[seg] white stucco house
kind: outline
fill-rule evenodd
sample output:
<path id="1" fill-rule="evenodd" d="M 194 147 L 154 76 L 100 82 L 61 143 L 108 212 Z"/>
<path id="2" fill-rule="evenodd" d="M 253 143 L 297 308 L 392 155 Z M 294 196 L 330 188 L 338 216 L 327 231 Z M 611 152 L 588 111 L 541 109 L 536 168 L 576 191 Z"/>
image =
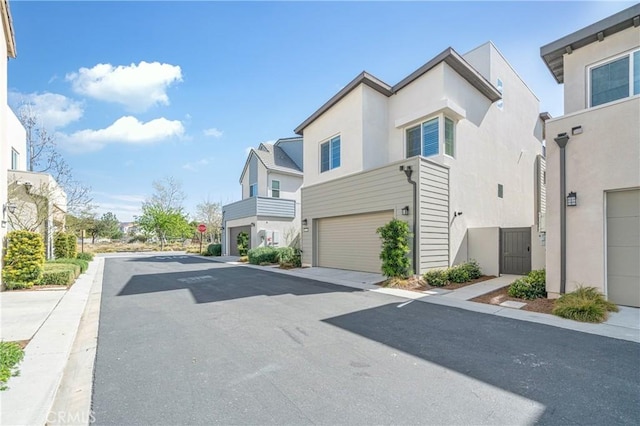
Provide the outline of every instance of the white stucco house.
<path id="1" fill-rule="evenodd" d="M 564 115 L 547 121 L 547 256 L 547 290 L 551 298 L 572 291 L 579 285 L 597 287 L 611 302 L 640 308 L 640 3 L 629 8 L 542 47 L 541 55 L 557 82 L 564 85 Z"/>
<path id="2" fill-rule="evenodd" d="M 249 248 L 264 246 L 287 246 L 299 244 L 300 222 L 300 188 L 302 184 L 303 168 L 303 154 L 302 137 L 282 138 L 272 144 L 264 143 L 249 153 L 240 177 L 240 182 L 242 189 L 242 200 L 222 206 L 222 255 L 238 255 L 237 238 L 242 231 L 249 235 Z"/>
<path id="3" fill-rule="evenodd" d="M 7 133 L 9 116 L 11 113 L 7 101 L 7 59 L 16 57 L 16 46 L 8 0 L 0 0 L 0 24 L 2 27 L 0 31 L 0 74 L 0 203 L 2 206 L 2 214 L 0 230 L 0 240 L 3 248 L 7 229 L 7 207 L 8 203 L 7 194 L 7 171 L 11 165 L 10 147 L 8 141 L 9 136 Z M 2 263 L 0 260 L 0 277 L 2 269 Z"/>
<path id="4" fill-rule="evenodd" d="M 479 262 L 485 274 L 520 273 L 544 266 L 544 238 L 538 219 L 544 208 L 542 122 L 538 99 L 492 43 L 488 42 L 462 55 L 450 47 L 393 86 L 366 72 L 360 74 L 299 125 L 294 131 L 303 137 L 304 161 L 301 216 L 303 264 L 380 273 L 380 240 L 375 230 L 395 217 L 408 221 L 413 236 L 411 243 L 413 270 L 417 273 L 474 259 Z"/>

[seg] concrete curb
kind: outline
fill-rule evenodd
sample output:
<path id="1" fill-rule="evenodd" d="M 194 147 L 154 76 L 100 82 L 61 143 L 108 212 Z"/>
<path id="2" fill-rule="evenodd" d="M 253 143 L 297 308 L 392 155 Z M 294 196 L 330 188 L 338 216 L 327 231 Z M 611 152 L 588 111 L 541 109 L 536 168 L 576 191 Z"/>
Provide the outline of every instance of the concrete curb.
<path id="1" fill-rule="evenodd" d="M 88 270 L 78 278 L 73 286 L 69 289 L 26 347 L 24 361 L 19 365 L 20 376 L 11 378 L 8 390 L 0 393 L 0 405 L 2 406 L 1 423 L 8 425 L 45 425 L 48 421 L 48 416 L 57 392 L 75 340 L 79 324 L 92 288 L 95 281 L 102 278 L 104 259 L 96 258 L 89 266 Z"/>
<path id="2" fill-rule="evenodd" d="M 451 296 L 455 291 L 446 295 L 426 295 L 416 292 L 399 289 L 383 288 L 370 284 L 359 284 L 342 280 L 332 279 L 325 279 L 318 276 L 310 277 L 293 271 L 235 262 L 227 262 L 202 256 L 202 258 L 217 262 L 259 269 L 276 273 L 284 274 L 336 284 L 389 295 L 407 300 L 413 300 L 472 311 L 476 312 L 524 321 L 532 322 L 574 331 L 598 335 L 606 337 L 640 343 L 640 330 L 623 326 L 603 323 L 599 324 L 583 323 L 558 317 L 553 315 L 527 311 L 457 299 Z"/>

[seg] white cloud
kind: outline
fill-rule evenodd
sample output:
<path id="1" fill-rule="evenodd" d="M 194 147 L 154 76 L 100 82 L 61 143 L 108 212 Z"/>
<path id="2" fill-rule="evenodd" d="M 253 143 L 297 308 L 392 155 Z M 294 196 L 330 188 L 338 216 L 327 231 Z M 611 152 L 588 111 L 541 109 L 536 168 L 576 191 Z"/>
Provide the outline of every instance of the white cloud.
<path id="1" fill-rule="evenodd" d="M 81 68 L 76 72 L 66 74 L 66 80 L 71 82 L 73 90 L 80 94 L 104 101 L 122 104 L 129 110 L 139 112 L 144 111 L 157 104 L 169 105 L 169 100 L 166 91 L 173 83 L 182 81 L 182 74 L 180 66 L 156 62 L 149 63 L 142 60 L 138 65 L 134 64 L 127 66 L 122 65 L 115 67 L 110 64 L 98 64 L 91 68 Z"/>
<path id="2" fill-rule="evenodd" d="M 125 116 L 120 118 L 107 128 L 94 130 L 90 129 L 81 130 L 70 134 L 66 134 L 59 132 L 55 135 L 63 147 L 71 151 L 93 151 L 98 150 L 111 143 L 141 144 L 148 144 L 183 136 L 185 130 L 182 122 L 175 120 L 169 120 L 163 117 L 149 121 L 144 123 L 131 116 Z"/>
<path id="3" fill-rule="evenodd" d="M 43 126 L 48 129 L 61 128 L 72 122 L 79 120 L 83 116 L 84 110 L 82 102 L 74 100 L 63 95 L 48 92 L 24 94 L 17 92 L 9 92 L 9 101 L 13 105 L 20 111 L 24 108 L 30 108 L 32 112 L 38 120 L 38 124 Z"/>
<path id="4" fill-rule="evenodd" d="M 213 157 L 207 157 L 209 158 L 204 158 L 196 161 L 194 162 L 189 162 L 183 165 L 182 168 L 189 171 L 195 172 L 199 170 L 201 168 L 208 165 L 213 161 Z"/>
<path id="5" fill-rule="evenodd" d="M 203 130 L 204 135 L 216 138 L 219 138 L 223 136 L 223 131 L 220 130 L 216 128 L 211 128 Z"/>

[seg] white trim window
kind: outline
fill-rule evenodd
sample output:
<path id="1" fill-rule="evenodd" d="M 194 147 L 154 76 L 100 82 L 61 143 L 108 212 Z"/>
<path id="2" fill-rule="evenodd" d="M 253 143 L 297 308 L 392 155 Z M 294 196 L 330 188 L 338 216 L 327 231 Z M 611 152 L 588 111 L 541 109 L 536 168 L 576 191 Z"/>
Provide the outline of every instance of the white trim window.
<path id="1" fill-rule="evenodd" d="M 619 56 L 611 60 L 591 66 L 588 73 L 589 77 L 589 106 L 593 107 L 621 99 L 640 94 L 640 50 L 636 50 Z"/>
<path id="2" fill-rule="evenodd" d="M 257 195 L 257 183 L 253 183 L 255 184 L 251 184 L 249 188 L 249 197 L 256 197 Z"/>
<path id="3" fill-rule="evenodd" d="M 504 93 L 504 86 L 503 82 L 499 77 L 497 80 L 497 87 L 496 87 L 500 94 L 503 95 Z M 503 110 L 504 106 L 504 98 L 502 97 L 501 99 L 496 102 L 496 104 L 499 110 Z"/>
<path id="4" fill-rule="evenodd" d="M 440 116 L 426 120 L 419 124 L 406 129 L 405 132 L 405 140 L 406 158 L 421 155 L 426 157 L 438 155 L 442 152 L 447 156 L 454 157 L 455 153 L 455 122 L 451 119 L 445 116 Z M 440 128 L 441 118 L 443 118 L 443 129 Z M 444 134 L 441 141 L 440 133 Z M 442 141 L 443 149 L 441 146 Z"/>
<path id="5" fill-rule="evenodd" d="M 271 196 L 274 198 L 280 198 L 280 181 L 278 180 L 272 180 L 271 183 Z"/>
<path id="6" fill-rule="evenodd" d="M 12 148 L 11 153 L 11 170 L 18 170 L 19 164 L 19 154 L 16 150 Z"/>
<path id="7" fill-rule="evenodd" d="M 341 162 L 341 140 L 339 135 L 320 145 L 320 172 L 322 173 L 331 170 L 340 166 Z"/>

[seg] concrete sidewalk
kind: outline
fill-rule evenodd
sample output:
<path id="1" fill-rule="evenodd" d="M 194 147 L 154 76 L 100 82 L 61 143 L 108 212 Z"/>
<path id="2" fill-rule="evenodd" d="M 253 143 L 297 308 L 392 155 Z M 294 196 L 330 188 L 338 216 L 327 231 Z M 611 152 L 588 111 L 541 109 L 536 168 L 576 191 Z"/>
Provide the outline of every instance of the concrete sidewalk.
<path id="1" fill-rule="evenodd" d="M 374 284 L 384 281 L 383 275 L 362 272 L 341 270 L 315 267 L 286 270 L 271 266 L 260 266 L 237 262 L 237 257 L 228 256 L 215 258 L 204 257 L 213 261 L 241 265 L 248 267 L 266 270 L 276 273 L 291 275 L 381 293 L 416 301 L 448 306 L 477 312 L 544 324 L 556 327 L 640 343 L 640 308 L 620 307 L 620 313 L 611 313 L 608 321 L 600 324 L 583 323 L 558 317 L 553 315 L 528 311 L 495 305 L 473 302 L 469 300 L 508 285 L 519 276 L 506 275 L 451 291 L 438 291 L 418 292 L 400 289 L 382 288 Z"/>
<path id="2" fill-rule="evenodd" d="M 0 292 L 0 340 L 9 341 L 19 341 L 30 340 L 36 333 L 60 301 L 67 293 L 66 287 L 56 290 L 48 290 L 26 291 L 21 290 Z"/>
<path id="3" fill-rule="evenodd" d="M 20 376 L 12 377 L 8 383 L 9 389 L 0 393 L 0 404 L 1 408 L 0 423 L 7 425 L 43 425 L 49 422 L 48 416 L 57 392 L 75 340 L 79 324 L 91 290 L 95 282 L 101 281 L 104 264 L 104 258 L 98 257 L 90 263 L 88 270 L 80 276 L 69 290 L 52 292 L 62 295 L 52 309 L 45 315 L 53 303 L 53 293 L 47 303 L 40 303 L 43 310 L 39 315 L 33 314 L 24 317 L 33 319 L 32 324 L 24 327 L 24 337 L 35 327 L 36 331 L 25 349 L 25 357 L 19 366 Z M 3 301 L 10 300 L 14 307 L 23 304 L 28 304 L 29 300 L 35 299 L 30 292 L 17 292 L 3 295 Z M 20 330 L 17 326 L 13 330 Z"/>

